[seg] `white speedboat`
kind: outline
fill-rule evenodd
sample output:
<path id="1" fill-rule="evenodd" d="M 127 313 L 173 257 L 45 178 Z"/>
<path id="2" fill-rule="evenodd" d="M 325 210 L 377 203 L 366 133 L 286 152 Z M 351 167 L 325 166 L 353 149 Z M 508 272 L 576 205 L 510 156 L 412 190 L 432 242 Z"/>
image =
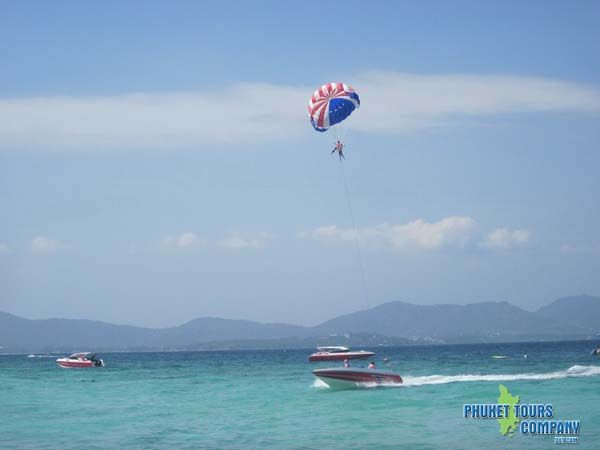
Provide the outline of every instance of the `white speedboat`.
<path id="1" fill-rule="evenodd" d="M 85 368 L 100 367 L 104 367 L 104 363 L 102 359 L 97 358 L 95 353 L 85 352 L 79 352 L 71 355 L 67 358 L 60 358 L 56 360 L 57 364 L 61 367 L 66 368 Z"/>

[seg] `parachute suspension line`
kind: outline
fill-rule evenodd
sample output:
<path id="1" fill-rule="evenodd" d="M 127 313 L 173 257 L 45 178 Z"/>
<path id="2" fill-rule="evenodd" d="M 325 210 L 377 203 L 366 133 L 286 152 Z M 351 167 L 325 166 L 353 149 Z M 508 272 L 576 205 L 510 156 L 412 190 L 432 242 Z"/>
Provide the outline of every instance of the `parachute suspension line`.
<path id="1" fill-rule="evenodd" d="M 343 144 L 348 134 L 348 128 L 343 124 L 337 124 L 339 125 L 331 129 L 333 129 L 335 133 L 335 137 L 336 141 L 341 141 Z"/>
<path id="2" fill-rule="evenodd" d="M 352 224 L 354 236 L 354 244 L 355 250 L 358 260 L 364 299 L 366 304 L 366 308 L 370 308 L 370 302 L 366 279 L 365 272 L 359 238 L 354 212 L 352 207 L 350 191 L 347 180 L 342 160 L 340 160 L 339 164 L 345 190 L 345 194 L 348 208 Z"/>

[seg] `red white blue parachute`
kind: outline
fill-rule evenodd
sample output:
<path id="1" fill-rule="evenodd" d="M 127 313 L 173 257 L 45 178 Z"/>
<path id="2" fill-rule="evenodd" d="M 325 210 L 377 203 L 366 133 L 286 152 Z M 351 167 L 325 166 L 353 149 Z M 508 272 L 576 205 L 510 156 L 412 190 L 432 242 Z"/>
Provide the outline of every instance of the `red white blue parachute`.
<path id="1" fill-rule="evenodd" d="M 308 109 L 310 120 L 315 130 L 320 132 L 324 132 L 330 127 L 341 122 L 351 115 L 354 110 L 360 106 L 360 100 L 358 95 L 351 86 L 340 82 L 326 84 L 314 92 L 309 101 Z"/>

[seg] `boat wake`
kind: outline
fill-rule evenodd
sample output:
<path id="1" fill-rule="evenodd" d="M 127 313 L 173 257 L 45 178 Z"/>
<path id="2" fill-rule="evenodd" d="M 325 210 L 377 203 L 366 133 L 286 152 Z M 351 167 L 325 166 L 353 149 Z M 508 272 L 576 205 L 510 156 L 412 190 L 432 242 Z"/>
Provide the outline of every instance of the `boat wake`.
<path id="1" fill-rule="evenodd" d="M 314 381 L 312 386 L 316 388 L 329 388 L 329 385 L 328 385 L 320 379 L 318 378 L 317 377 Z"/>
<path id="2" fill-rule="evenodd" d="M 501 374 L 490 374 L 486 375 L 480 374 L 442 375 L 416 376 L 403 376 L 403 384 L 397 384 L 357 383 L 357 387 L 362 387 L 366 388 L 382 386 L 391 387 L 406 387 L 464 382 L 499 381 L 532 380 L 548 380 L 596 376 L 600 376 L 600 366 L 585 366 L 575 365 L 566 370 L 542 373 Z M 330 388 L 325 382 L 317 378 L 313 383 L 313 388 Z"/>
<path id="3" fill-rule="evenodd" d="M 403 376 L 404 383 L 400 385 L 405 387 L 414 386 L 429 385 L 462 382 L 493 381 L 535 380 L 547 380 L 582 377 L 595 376 L 600 375 L 600 366 L 585 366 L 575 365 L 566 370 L 543 373 L 500 374 L 492 374 L 486 375 L 474 374 L 452 375 L 441 375 L 419 376 L 415 377 L 409 376 Z"/>

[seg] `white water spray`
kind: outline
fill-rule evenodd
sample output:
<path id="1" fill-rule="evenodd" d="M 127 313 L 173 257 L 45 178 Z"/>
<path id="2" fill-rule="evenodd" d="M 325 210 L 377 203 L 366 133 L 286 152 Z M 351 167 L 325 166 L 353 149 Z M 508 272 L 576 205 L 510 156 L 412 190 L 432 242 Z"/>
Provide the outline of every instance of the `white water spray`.
<path id="1" fill-rule="evenodd" d="M 535 380 L 545 380 L 562 379 L 566 378 L 594 376 L 600 375 L 600 366 L 583 366 L 575 365 L 566 370 L 542 373 L 498 374 L 491 374 L 485 375 L 475 374 L 418 376 L 414 377 L 410 376 L 403 376 L 403 386 L 416 386 L 462 382 L 493 381 Z"/>

